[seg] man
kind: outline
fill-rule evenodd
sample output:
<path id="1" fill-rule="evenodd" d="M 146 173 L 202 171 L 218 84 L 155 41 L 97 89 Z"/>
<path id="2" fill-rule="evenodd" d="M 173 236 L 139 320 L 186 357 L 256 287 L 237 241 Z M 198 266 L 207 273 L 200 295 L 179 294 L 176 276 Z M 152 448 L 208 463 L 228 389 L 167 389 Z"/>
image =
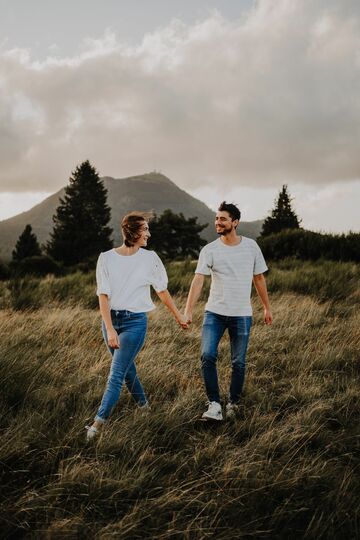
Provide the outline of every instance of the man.
<path id="1" fill-rule="evenodd" d="M 237 410 L 244 382 L 246 354 L 252 319 L 252 310 L 250 298 L 252 282 L 253 282 L 264 308 L 264 322 L 272 325 L 272 318 L 265 280 L 263 273 L 268 269 L 260 249 L 254 240 L 236 235 L 236 231 L 241 215 L 239 209 L 233 204 L 228 204 L 224 201 L 220 204 L 215 220 L 215 227 L 219 238 L 205 246 L 200 253 L 198 263 L 188 296 L 185 313 L 188 323 L 192 322 L 192 312 L 201 292 L 205 275 L 211 275 L 211 286 L 208 301 L 206 305 L 202 330 L 201 356 L 202 370 L 208 401 L 208 410 L 203 414 L 202 418 L 221 421 L 223 418 L 219 390 L 216 363 L 219 342 L 227 328 L 229 334 L 231 349 L 232 371 L 229 398 L 226 408 L 226 414 L 228 418 L 234 417 Z"/>

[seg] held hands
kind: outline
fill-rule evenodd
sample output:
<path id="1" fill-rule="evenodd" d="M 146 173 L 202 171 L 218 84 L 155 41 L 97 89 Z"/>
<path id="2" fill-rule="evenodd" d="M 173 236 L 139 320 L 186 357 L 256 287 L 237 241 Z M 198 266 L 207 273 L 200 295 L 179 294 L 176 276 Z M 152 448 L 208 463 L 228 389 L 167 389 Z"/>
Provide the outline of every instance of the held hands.
<path id="1" fill-rule="evenodd" d="M 118 349 L 120 345 L 119 338 L 119 337 L 115 329 L 113 328 L 107 331 L 108 344 L 110 348 L 114 349 Z"/>
<path id="2" fill-rule="evenodd" d="M 186 317 L 179 312 L 178 317 L 177 315 L 176 319 L 178 323 L 181 327 L 183 329 L 188 329 L 189 327 L 189 325 L 186 319 Z"/>

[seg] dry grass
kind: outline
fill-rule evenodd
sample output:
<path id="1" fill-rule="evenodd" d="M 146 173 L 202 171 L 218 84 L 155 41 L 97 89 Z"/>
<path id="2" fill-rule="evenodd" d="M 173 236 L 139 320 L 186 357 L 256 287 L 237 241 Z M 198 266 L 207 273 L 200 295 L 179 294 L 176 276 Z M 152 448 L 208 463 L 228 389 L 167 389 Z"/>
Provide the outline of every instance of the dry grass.
<path id="1" fill-rule="evenodd" d="M 109 368 L 109 356 L 102 342 L 97 311 L 58 302 L 34 311 L 3 310 L 0 315 L 0 326 L 2 335 L 0 373 L 3 389 L 0 402 L 1 418 L 0 460 L 1 466 L 1 535 L 5 538 L 47 538 L 194 539 L 283 538 L 350 539 L 360 536 L 359 425 L 359 318 L 352 288 L 352 300 L 320 301 L 314 297 L 279 291 L 273 294 L 274 326 L 270 328 L 262 325 L 257 302 L 248 358 L 246 388 L 240 418 L 234 423 L 226 422 L 214 426 L 198 421 L 205 404 L 199 364 L 199 341 L 202 305 L 198 305 L 193 328 L 187 333 L 180 331 L 161 306 L 150 315 L 147 342 L 138 359 L 139 373 L 153 406 L 148 416 L 135 409 L 125 390 L 104 433 L 96 443 L 88 445 L 84 442 L 84 426 L 92 417 L 100 401 Z M 222 396 L 226 395 L 230 373 L 228 341 L 223 339 L 220 350 L 219 368 Z"/>

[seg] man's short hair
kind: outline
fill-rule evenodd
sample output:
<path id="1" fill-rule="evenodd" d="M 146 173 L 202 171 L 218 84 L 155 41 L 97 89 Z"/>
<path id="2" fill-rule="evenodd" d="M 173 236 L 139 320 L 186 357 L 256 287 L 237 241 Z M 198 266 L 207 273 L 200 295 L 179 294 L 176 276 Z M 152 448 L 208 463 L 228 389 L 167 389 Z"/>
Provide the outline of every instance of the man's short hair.
<path id="1" fill-rule="evenodd" d="M 241 212 L 240 211 L 236 205 L 231 203 L 226 203 L 226 201 L 222 201 L 218 208 L 218 211 L 224 211 L 228 212 L 233 222 L 235 220 L 240 220 L 241 216 Z"/>

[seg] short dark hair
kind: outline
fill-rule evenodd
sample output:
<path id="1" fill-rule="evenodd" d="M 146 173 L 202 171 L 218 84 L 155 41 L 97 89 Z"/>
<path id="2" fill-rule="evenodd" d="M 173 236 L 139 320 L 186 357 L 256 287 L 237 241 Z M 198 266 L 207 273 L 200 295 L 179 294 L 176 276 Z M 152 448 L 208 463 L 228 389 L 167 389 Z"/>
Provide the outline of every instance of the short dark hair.
<path id="1" fill-rule="evenodd" d="M 149 212 L 138 212 L 134 211 L 124 216 L 121 223 L 122 234 L 124 239 L 124 242 L 127 247 L 132 247 L 141 236 L 141 228 L 144 222 L 149 220 L 153 217 L 153 213 Z"/>
<path id="2" fill-rule="evenodd" d="M 228 212 L 233 222 L 235 220 L 240 220 L 241 216 L 241 212 L 240 211 L 236 205 L 231 203 L 226 203 L 226 201 L 222 201 L 218 208 L 218 211 L 224 211 Z"/>

